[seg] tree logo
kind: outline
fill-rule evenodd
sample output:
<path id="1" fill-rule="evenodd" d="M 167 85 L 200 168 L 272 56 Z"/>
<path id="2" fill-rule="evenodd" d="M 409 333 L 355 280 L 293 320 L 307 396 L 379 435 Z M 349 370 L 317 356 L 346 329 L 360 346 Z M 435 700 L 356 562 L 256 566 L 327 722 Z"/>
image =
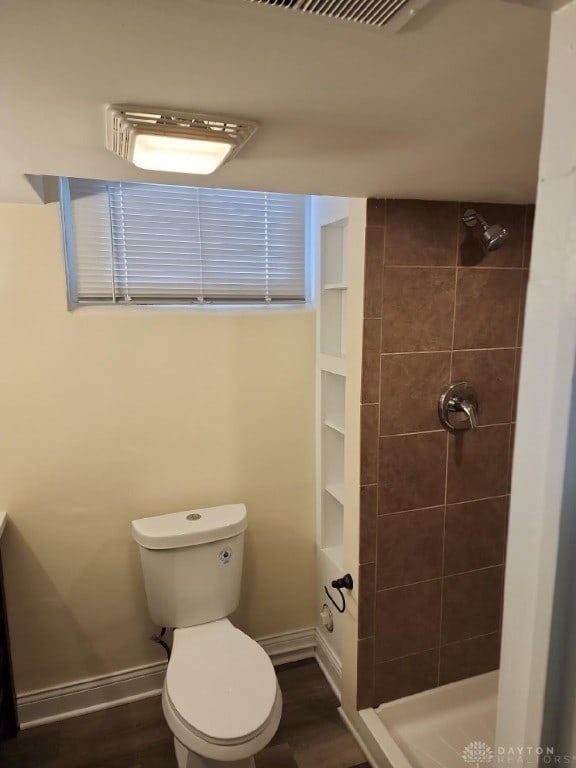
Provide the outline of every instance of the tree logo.
<path id="1" fill-rule="evenodd" d="M 488 764 L 492 762 L 494 756 L 491 747 L 483 741 L 472 741 L 462 750 L 462 758 L 465 762 L 478 768 L 482 765 Z"/>

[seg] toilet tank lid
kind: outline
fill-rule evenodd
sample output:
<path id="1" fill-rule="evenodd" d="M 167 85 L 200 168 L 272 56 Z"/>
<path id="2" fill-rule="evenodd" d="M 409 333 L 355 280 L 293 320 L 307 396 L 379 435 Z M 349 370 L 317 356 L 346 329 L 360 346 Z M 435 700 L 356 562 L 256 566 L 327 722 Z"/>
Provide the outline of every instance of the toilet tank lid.
<path id="1" fill-rule="evenodd" d="M 168 549 L 186 547 L 215 541 L 231 537 L 243 532 L 247 526 L 247 514 L 245 504 L 232 504 L 216 507 L 186 511 L 139 519 L 132 521 L 132 534 L 137 543 L 148 549 Z"/>

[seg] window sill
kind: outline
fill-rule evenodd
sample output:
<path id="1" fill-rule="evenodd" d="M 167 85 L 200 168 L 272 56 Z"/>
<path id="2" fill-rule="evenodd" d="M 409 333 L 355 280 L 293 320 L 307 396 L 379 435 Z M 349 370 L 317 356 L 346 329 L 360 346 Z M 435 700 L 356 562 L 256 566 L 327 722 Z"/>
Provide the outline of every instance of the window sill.
<path id="1" fill-rule="evenodd" d="M 121 303 L 113 304 L 69 303 L 68 310 L 75 314 L 79 309 L 84 314 L 106 314 L 119 311 L 135 313 L 142 312 L 148 314 L 158 312 L 164 313 L 203 314 L 248 314 L 252 315 L 279 314 L 306 314 L 315 311 L 315 306 L 309 301 L 300 304 L 278 303 L 270 305 L 255 304 L 235 305 L 193 304 L 189 305 L 177 304 L 129 304 Z"/>

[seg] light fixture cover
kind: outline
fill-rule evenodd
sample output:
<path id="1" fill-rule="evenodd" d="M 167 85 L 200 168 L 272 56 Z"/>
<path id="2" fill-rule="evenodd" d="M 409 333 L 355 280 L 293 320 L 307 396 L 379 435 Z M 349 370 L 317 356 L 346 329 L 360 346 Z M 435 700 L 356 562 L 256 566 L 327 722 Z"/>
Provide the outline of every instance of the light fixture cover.
<path id="1" fill-rule="evenodd" d="M 258 124 L 252 121 L 169 109 L 114 105 L 107 107 L 106 146 L 110 151 L 142 168 L 153 170 L 194 174 L 210 174 L 236 154 L 257 129 Z"/>

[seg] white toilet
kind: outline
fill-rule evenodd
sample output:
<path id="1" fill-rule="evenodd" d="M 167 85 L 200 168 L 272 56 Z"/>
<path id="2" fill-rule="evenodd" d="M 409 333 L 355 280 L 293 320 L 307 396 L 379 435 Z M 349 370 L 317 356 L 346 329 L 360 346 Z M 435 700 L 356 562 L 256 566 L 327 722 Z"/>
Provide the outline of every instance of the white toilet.
<path id="1" fill-rule="evenodd" d="M 140 546 L 141 559 L 150 614 L 157 626 L 174 628 L 173 645 L 162 695 L 163 712 L 174 737 L 178 768 L 248 768 L 254 766 L 253 756 L 265 747 L 276 732 L 281 717 L 282 699 L 274 669 L 268 656 L 257 643 L 231 624 L 227 617 L 238 607 L 241 583 L 244 535 L 247 519 L 245 505 L 237 504 L 139 519 L 132 522 L 133 537 Z"/>

